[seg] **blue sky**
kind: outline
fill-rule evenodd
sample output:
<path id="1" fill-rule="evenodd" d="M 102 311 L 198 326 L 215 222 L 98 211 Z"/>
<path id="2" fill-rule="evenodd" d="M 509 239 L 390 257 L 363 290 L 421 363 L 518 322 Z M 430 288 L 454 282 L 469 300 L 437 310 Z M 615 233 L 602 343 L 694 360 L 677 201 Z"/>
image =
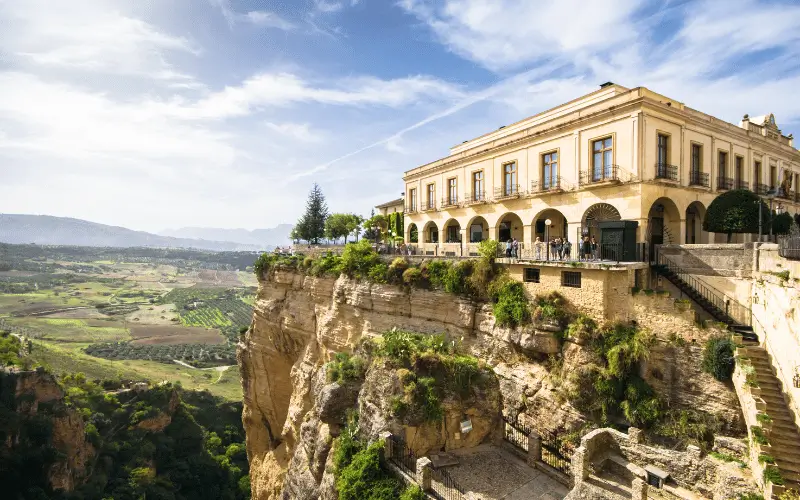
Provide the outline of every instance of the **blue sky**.
<path id="1" fill-rule="evenodd" d="M 448 147 L 592 91 L 609 80 L 630 87 L 645 86 L 728 121 L 773 112 L 784 133 L 800 134 L 800 29 L 800 3 L 747 0 L 651 2 L 620 0 L 614 2 L 477 0 L 153 0 L 70 0 L 0 0 L 0 148 L 1 212 L 68 216 L 152 231 L 183 226 L 268 227 L 297 219 L 313 181 L 322 185 L 331 210 L 368 214 L 371 206 L 400 196 L 403 171 L 447 155 Z"/>

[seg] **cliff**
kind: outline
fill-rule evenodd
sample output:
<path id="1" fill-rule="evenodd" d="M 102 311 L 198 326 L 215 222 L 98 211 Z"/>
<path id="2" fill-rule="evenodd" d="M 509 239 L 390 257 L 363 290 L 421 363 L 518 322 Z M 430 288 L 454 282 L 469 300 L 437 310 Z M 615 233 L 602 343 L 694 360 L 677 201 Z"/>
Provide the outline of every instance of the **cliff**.
<path id="1" fill-rule="evenodd" d="M 341 431 L 343 408 L 358 406 L 361 414 L 360 429 L 369 439 L 400 425 L 415 451 L 447 449 L 498 438 L 491 422 L 492 403 L 474 405 L 472 417 L 483 418 L 486 428 L 470 443 L 456 441 L 450 428 L 464 408 L 445 408 L 446 431 L 437 430 L 429 435 L 392 418 L 386 401 L 397 391 L 397 380 L 390 370 L 369 369 L 363 383 L 349 389 L 327 385 L 324 367 L 336 353 L 361 350 L 361 340 L 395 328 L 424 333 L 446 333 L 449 339 L 460 343 L 462 350 L 490 364 L 496 378 L 500 412 L 518 418 L 537 430 L 577 435 L 590 424 L 590 417 L 575 408 L 564 395 L 572 374 L 588 363 L 596 361 L 596 355 L 579 341 L 570 338 L 564 345 L 546 325 L 506 328 L 496 325 L 491 306 L 443 292 L 361 282 L 347 278 L 314 277 L 287 270 L 273 269 L 260 279 L 252 325 L 237 346 L 244 394 L 243 422 L 246 433 L 253 499 L 312 498 L 305 495 L 334 498 L 330 448 L 334 437 Z M 741 413 L 732 389 L 700 371 L 701 347 L 692 344 L 673 347 L 663 335 L 640 376 L 663 390 L 670 408 L 701 410 L 720 417 L 726 430 L 741 431 Z M 696 327 L 679 314 L 676 320 L 688 330 Z M 339 415 L 335 418 L 320 418 L 327 410 Z"/>

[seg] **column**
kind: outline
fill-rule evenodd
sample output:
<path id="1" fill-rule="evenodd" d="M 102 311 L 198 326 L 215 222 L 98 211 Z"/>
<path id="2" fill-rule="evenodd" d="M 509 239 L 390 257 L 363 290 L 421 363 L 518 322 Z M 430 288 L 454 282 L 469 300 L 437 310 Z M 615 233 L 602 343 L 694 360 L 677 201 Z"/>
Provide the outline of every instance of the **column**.
<path id="1" fill-rule="evenodd" d="M 682 245 L 687 243 L 686 238 L 686 231 L 687 225 L 685 217 L 684 219 L 680 219 L 680 233 L 678 236 L 679 241 Z"/>
<path id="2" fill-rule="evenodd" d="M 648 500 L 648 485 L 642 478 L 637 477 L 633 479 L 631 489 L 631 500 Z"/>
<path id="3" fill-rule="evenodd" d="M 528 456 L 527 460 L 529 465 L 533 467 L 537 462 L 541 462 L 542 458 L 541 447 L 541 438 L 536 431 L 532 431 L 528 438 Z"/>
<path id="4" fill-rule="evenodd" d="M 383 441 L 384 445 L 384 458 L 388 460 L 394 456 L 393 452 L 393 448 L 392 433 L 386 431 L 379 434 L 379 439 Z"/>
<path id="5" fill-rule="evenodd" d="M 571 466 L 575 482 L 575 486 L 589 477 L 590 470 L 588 457 L 586 447 L 580 446 L 573 454 L 571 461 Z"/>
<path id="6" fill-rule="evenodd" d="M 468 228 L 461 227 L 460 232 L 461 246 L 461 251 L 460 256 L 468 256 L 469 254 L 468 250 L 469 238 L 469 232 Z"/>
<path id="7" fill-rule="evenodd" d="M 423 491 L 430 491 L 432 486 L 431 484 L 432 480 L 432 470 L 431 466 L 432 462 L 427 457 L 423 457 L 416 460 L 416 481 Z"/>
<path id="8" fill-rule="evenodd" d="M 523 239 L 520 243 L 520 257 L 533 257 L 533 243 L 534 239 L 533 234 L 533 226 L 529 224 L 530 225 L 523 225 Z"/>

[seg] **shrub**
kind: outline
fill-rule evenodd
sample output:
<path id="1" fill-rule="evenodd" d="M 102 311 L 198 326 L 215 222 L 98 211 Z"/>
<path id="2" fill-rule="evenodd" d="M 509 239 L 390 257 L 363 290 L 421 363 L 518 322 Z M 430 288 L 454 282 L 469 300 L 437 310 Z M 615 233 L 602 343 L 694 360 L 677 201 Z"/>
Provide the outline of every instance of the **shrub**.
<path id="1" fill-rule="evenodd" d="M 759 225 L 759 209 L 762 213 L 761 217 L 764 222 L 770 220 L 769 208 L 763 202 L 758 195 L 749 190 L 739 189 L 725 192 L 714 199 L 707 209 L 703 224 L 703 231 L 726 233 L 730 243 L 732 233 L 757 233 Z"/>
<path id="2" fill-rule="evenodd" d="M 493 264 L 482 259 L 477 261 L 473 265 L 472 271 L 467 280 L 467 285 L 474 297 L 482 299 L 489 299 L 488 291 L 493 278 L 495 277 Z"/>
<path id="3" fill-rule="evenodd" d="M 403 257 L 399 257 L 394 259 L 388 269 L 389 272 L 387 277 L 389 282 L 397 284 L 403 281 L 404 274 L 409 268 L 409 264 Z"/>
<path id="4" fill-rule="evenodd" d="M 385 263 L 378 263 L 371 268 L 370 268 L 367 274 L 369 280 L 375 283 L 384 284 L 388 282 L 388 278 L 389 268 Z"/>
<path id="5" fill-rule="evenodd" d="M 319 258 L 315 259 L 310 269 L 310 274 L 317 276 L 332 275 L 337 276 L 342 273 L 343 267 L 341 257 L 330 252 Z"/>
<path id="6" fill-rule="evenodd" d="M 422 272 L 419 268 L 412 267 L 405 270 L 402 275 L 402 279 L 404 284 L 411 286 L 419 286 L 422 282 L 423 277 Z"/>
<path id="7" fill-rule="evenodd" d="M 792 490 L 788 490 L 782 493 L 778 498 L 778 500 L 800 500 L 800 492 L 797 491 L 793 489 Z"/>
<path id="8" fill-rule="evenodd" d="M 773 456 L 769 455 L 770 454 L 761 453 L 758 458 L 759 463 L 764 464 L 774 464 L 775 460 Z"/>
<path id="9" fill-rule="evenodd" d="M 768 414 L 764 413 L 758 413 L 756 416 L 757 421 L 760 423 L 764 424 L 768 424 L 772 422 L 772 419 Z"/>
<path id="10" fill-rule="evenodd" d="M 751 426 L 752 437 L 753 441 L 758 444 L 763 445 L 769 445 L 769 440 L 763 430 L 760 426 Z"/>
<path id="11" fill-rule="evenodd" d="M 548 321 L 560 324 L 565 321 L 568 315 L 564 308 L 565 301 L 562 295 L 557 292 L 552 292 L 546 295 L 540 295 L 535 298 L 535 308 L 533 316 L 538 321 Z"/>
<path id="12" fill-rule="evenodd" d="M 332 361 L 327 364 L 327 377 L 329 382 L 347 383 L 348 382 L 362 379 L 366 370 L 364 360 L 358 356 L 352 356 L 347 353 L 337 353 Z"/>
<path id="13" fill-rule="evenodd" d="M 597 323 L 591 318 L 585 315 L 581 314 L 568 325 L 567 333 L 567 337 L 581 341 L 593 337 L 594 333 L 597 329 Z"/>
<path id="14" fill-rule="evenodd" d="M 455 294 L 463 294 L 469 292 L 469 287 L 466 279 L 472 274 L 473 264 L 469 259 L 464 261 L 461 261 L 454 265 L 449 266 L 443 278 L 443 287 L 445 291 Z"/>
<path id="15" fill-rule="evenodd" d="M 720 430 L 721 424 L 717 416 L 698 410 L 669 410 L 655 427 L 655 432 L 659 435 L 676 439 L 683 445 L 692 443 L 707 451 L 713 444 L 714 434 Z"/>
<path id="16" fill-rule="evenodd" d="M 400 494 L 401 483 L 393 477 L 389 476 L 381 466 L 381 457 L 383 444 L 380 440 L 357 452 L 352 456 L 352 460 L 340 470 L 336 479 L 336 486 L 340 500 L 361 500 L 365 499 L 384 500 L 395 500 Z"/>
<path id="17" fill-rule="evenodd" d="M 264 252 L 258 257 L 254 263 L 254 273 L 259 277 L 263 275 L 269 268 L 272 262 L 272 259 L 269 253 Z"/>
<path id="18" fill-rule="evenodd" d="M 729 381 L 735 368 L 734 353 L 734 344 L 728 337 L 715 337 L 707 340 L 704 350 L 702 366 L 704 371 L 711 374 L 719 381 Z"/>
<path id="19" fill-rule="evenodd" d="M 481 241 L 478 248 L 478 252 L 480 256 L 481 261 L 491 264 L 495 262 L 500 245 L 496 240 L 489 239 Z"/>
<path id="20" fill-rule="evenodd" d="M 528 323 L 531 317 L 528 298 L 526 297 L 524 287 L 521 283 L 512 279 L 505 274 L 493 281 L 490 287 L 489 293 L 493 304 L 493 313 L 498 324 L 502 326 L 514 327 Z"/>
<path id="21" fill-rule="evenodd" d="M 738 498 L 738 500 L 764 500 L 764 499 L 763 495 L 756 493 L 749 493 L 745 494 L 741 494 Z"/>
<path id="22" fill-rule="evenodd" d="M 417 485 L 409 485 L 403 492 L 399 498 L 399 500 L 426 500 L 426 496 L 422 489 Z"/>
<path id="23" fill-rule="evenodd" d="M 365 277 L 371 269 L 380 262 L 380 258 L 367 240 L 362 240 L 358 242 L 346 245 L 341 257 L 342 271 L 351 277 Z"/>
<path id="24" fill-rule="evenodd" d="M 438 289 L 445 289 L 446 278 L 449 272 L 451 265 L 448 261 L 435 260 L 427 263 L 423 270 L 427 275 L 427 278 L 432 287 Z"/>
<path id="25" fill-rule="evenodd" d="M 310 269 L 314 263 L 314 259 L 310 256 L 308 256 L 304 258 L 302 266 L 305 269 Z"/>
<path id="26" fill-rule="evenodd" d="M 768 466 L 764 469 L 763 474 L 763 479 L 765 483 L 770 482 L 776 485 L 784 485 L 784 480 L 782 476 L 777 468 Z"/>

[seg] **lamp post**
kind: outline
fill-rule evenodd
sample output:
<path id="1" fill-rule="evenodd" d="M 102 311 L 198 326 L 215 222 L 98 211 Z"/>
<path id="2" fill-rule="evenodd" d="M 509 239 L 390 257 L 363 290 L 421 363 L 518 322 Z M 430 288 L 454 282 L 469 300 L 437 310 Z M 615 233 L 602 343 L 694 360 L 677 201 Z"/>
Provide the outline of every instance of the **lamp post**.
<path id="1" fill-rule="evenodd" d="M 762 242 L 762 218 L 763 220 L 762 212 L 763 212 L 761 204 L 762 204 L 762 199 L 759 195 L 758 205 L 759 215 L 759 226 L 758 243 Z M 772 207 L 772 201 L 776 194 L 776 190 L 773 188 L 767 192 L 767 194 L 763 197 L 769 200 L 770 222 L 772 221 L 771 213 Z M 772 224 L 770 224 L 770 242 L 772 237 Z"/>
<path id="2" fill-rule="evenodd" d="M 547 259 L 549 262 L 550 258 L 550 252 L 549 231 L 549 227 L 550 227 L 552 223 L 551 219 L 546 219 L 545 222 L 546 229 L 545 234 L 545 243 L 547 247 Z"/>

